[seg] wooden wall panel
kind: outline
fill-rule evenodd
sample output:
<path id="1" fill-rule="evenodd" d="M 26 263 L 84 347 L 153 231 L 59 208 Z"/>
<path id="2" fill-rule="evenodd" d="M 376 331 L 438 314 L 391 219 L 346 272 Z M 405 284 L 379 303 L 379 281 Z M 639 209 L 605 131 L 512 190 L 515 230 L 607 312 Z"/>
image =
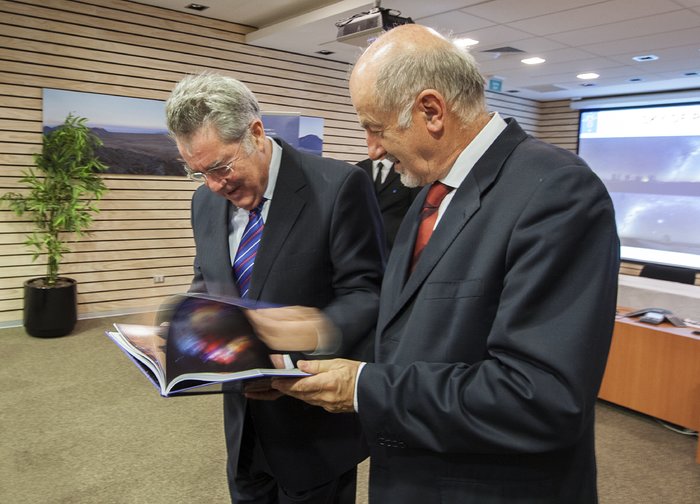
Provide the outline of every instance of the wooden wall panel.
<path id="1" fill-rule="evenodd" d="M 562 101 L 543 102 L 539 104 L 539 109 L 540 113 L 539 120 L 538 137 L 544 141 L 560 146 L 573 152 L 577 152 L 579 117 L 579 111 L 571 109 L 569 100 L 560 100 Z"/>
<path id="2" fill-rule="evenodd" d="M 538 136 L 539 132 L 539 103 L 534 101 L 503 93 L 496 93 L 486 90 L 487 103 L 489 110 L 498 112 L 504 118 L 511 117 L 515 117 L 522 128 L 528 133 L 534 136 Z"/>
<path id="3" fill-rule="evenodd" d="M 34 153 L 40 152 L 42 125 L 42 88 L 49 88 L 141 98 L 165 100 L 174 84 L 187 73 L 210 69 L 236 77 L 254 90 L 265 112 L 295 112 L 324 118 L 324 155 L 356 163 L 367 156 L 366 146 L 347 92 L 348 64 L 246 45 L 243 37 L 254 28 L 121 0 L 0 0 L 0 149 L 0 192 L 21 189 L 18 180 L 23 170 L 32 165 Z M 60 272 L 79 281 L 79 316 L 156 308 L 169 295 L 186 290 L 190 282 L 194 249 L 189 219 L 190 197 L 196 185 L 180 177 L 104 175 L 110 191 L 100 203 L 92 234 L 75 243 Z M 22 317 L 22 283 L 30 277 L 45 275 L 46 259 L 41 257 L 35 263 L 23 243 L 32 223 L 0 205 L 0 325 L 17 323 Z M 544 104 L 510 95 L 488 92 L 489 108 L 517 118 L 528 132 L 568 147 L 575 144 L 574 111 L 567 110 L 566 103 Z M 154 284 L 154 275 L 163 275 L 164 283 Z M 539 119 L 543 109 L 547 119 Z"/>

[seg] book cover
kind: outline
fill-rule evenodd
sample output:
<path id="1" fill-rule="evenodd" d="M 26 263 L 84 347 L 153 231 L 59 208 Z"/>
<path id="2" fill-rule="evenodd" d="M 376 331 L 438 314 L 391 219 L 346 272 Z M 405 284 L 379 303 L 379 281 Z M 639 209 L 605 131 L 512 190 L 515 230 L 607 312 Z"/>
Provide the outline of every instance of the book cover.
<path id="1" fill-rule="evenodd" d="M 200 294 L 184 294 L 174 297 L 167 305 L 160 325 L 115 324 L 115 330 L 106 333 L 116 343 L 159 390 L 160 394 L 165 397 L 190 392 L 194 389 L 229 382 L 276 376 L 306 376 L 299 369 L 275 369 L 270 359 L 270 351 L 256 335 L 253 327 L 245 314 L 246 310 L 268 307 L 235 298 L 222 298 Z M 221 391 L 208 388 L 208 393 Z"/>

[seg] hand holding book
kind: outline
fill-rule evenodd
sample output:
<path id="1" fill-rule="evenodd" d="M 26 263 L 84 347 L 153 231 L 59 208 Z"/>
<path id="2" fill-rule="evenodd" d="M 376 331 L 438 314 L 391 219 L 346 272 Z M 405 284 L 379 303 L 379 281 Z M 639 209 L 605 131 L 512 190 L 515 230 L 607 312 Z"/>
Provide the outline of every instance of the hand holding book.
<path id="1" fill-rule="evenodd" d="M 246 310 L 246 316 L 255 328 L 257 335 L 270 349 L 283 352 L 330 353 L 337 347 L 339 337 L 337 329 L 329 319 L 317 308 L 302 306 L 285 306 L 283 307 L 270 307 Z"/>
<path id="2" fill-rule="evenodd" d="M 314 351 L 321 333 L 322 338 L 332 325 L 315 308 L 299 307 L 272 307 L 244 300 L 214 297 L 201 294 L 186 294 L 175 297 L 168 305 L 162 326 L 115 324 L 116 332 L 106 333 L 134 362 L 155 385 L 164 397 L 200 386 L 265 377 L 297 377 L 307 375 L 297 369 L 286 369 L 273 361 L 274 352 L 287 351 Z M 277 348 L 266 345 L 265 339 Z M 259 337 L 258 331 L 266 337 Z"/>

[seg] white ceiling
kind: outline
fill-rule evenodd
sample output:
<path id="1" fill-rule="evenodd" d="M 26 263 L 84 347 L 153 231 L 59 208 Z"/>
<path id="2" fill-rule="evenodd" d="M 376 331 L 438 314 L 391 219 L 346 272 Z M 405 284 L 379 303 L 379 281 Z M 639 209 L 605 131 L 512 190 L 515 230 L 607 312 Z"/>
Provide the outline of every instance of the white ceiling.
<path id="1" fill-rule="evenodd" d="M 700 99 L 700 0 L 381 0 L 381 8 L 396 10 L 416 23 L 432 27 L 441 32 L 477 39 L 480 43 L 471 49 L 485 77 L 502 79 L 502 91 L 541 101 L 664 91 L 697 89 Z M 204 0 L 197 2 L 210 7 L 200 13 L 187 9 L 189 0 L 136 0 L 142 3 L 256 27 L 246 38 L 250 44 L 352 63 L 357 56 L 358 47 L 336 41 L 337 30 L 335 23 L 352 15 L 368 11 L 375 6 L 375 1 L 349 0 Z M 539 65 L 525 65 L 519 60 L 530 56 L 540 56 L 547 61 Z M 575 77 L 583 72 L 597 72 L 601 77 L 593 81 L 583 81 Z M 510 47 L 525 51 L 518 54 L 483 52 L 502 47 Z M 636 62 L 632 57 L 652 54 L 659 57 L 654 61 Z M 333 50 L 333 55 L 319 56 L 318 50 Z M 587 82 L 595 85 L 582 86 Z"/>

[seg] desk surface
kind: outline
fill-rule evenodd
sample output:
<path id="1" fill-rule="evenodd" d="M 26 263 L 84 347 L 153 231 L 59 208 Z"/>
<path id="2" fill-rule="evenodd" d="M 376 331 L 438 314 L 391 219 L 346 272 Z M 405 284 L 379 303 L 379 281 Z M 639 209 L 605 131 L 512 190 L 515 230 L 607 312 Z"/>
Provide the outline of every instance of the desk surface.
<path id="1" fill-rule="evenodd" d="M 618 307 L 618 314 L 616 317 L 616 322 L 622 322 L 645 329 L 651 329 L 672 334 L 679 336 L 688 337 L 700 341 L 700 335 L 692 333 L 695 330 L 700 331 L 700 328 L 688 327 L 677 327 L 665 321 L 658 325 L 641 322 L 639 322 L 639 317 L 630 318 L 623 315 L 625 314 L 634 311 L 633 309 Z"/>
<path id="2" fill-rule="evenodd" d="M 600 398 L 680 426 L 700 431 L 700 336 L 692 333 L 694 329 L 689 327 L 680 328 L 667 323 L 652 325 L 619 315 L 615 322 L 615 328 L 605 373 L 599 394 Z M 631 310 L 619 309 L 621 315 Z M 700 443 L 697 456 L 700 463 Z"/>

